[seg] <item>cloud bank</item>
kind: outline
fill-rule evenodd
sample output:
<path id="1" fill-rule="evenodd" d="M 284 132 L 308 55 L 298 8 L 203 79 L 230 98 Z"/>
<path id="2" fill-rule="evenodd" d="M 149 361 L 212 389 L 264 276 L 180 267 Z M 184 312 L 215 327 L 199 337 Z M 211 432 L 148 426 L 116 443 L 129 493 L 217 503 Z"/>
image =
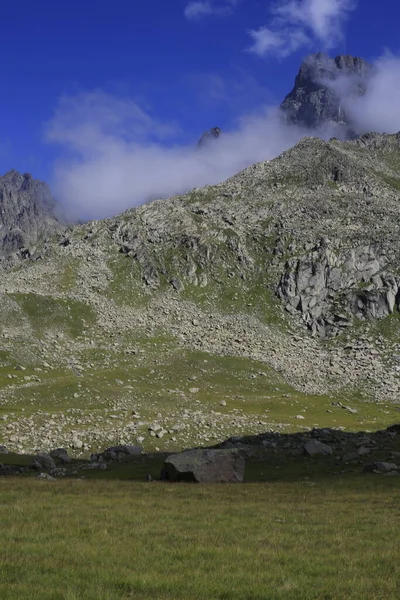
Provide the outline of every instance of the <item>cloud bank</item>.
<path id="1" fill-rule="evenodd" d="M 190 21 L 200 20 L 208 16 L 224 16 L 232 14 L 233 10 L 240 0 L 191 0 L 186 6 L 184 12 L 185 17 Z"/>
<path id="2" fill-rule="evenodd" d="M 265 26 L 248 31 L 253 43 L 248 50 L 261 57 L 272 55 L 283 58 L 302 48 L 310 46 L 315 42 L 327 49 L 335 46 L 343 37 L 343 26 L 350 13 L 356 6 L 356 0 L 281 0 L 272 5 L 270 22 Z"/>
<path id="3" fill-rule="evenodd" d="M 196 138 L 190 146 L 175 145 L 171 143 L 175 132 L 173 127 L 159 122 L 129 99 L 118 98 L 100 91 L 63 98 L 46 130 L 46 139 L 61 146 L 66 156 L 56 164 L 52 184 L 55 194 L 74 216 L 84 218 L 103 218 L 157 198 L 164 198 L 187 191 L 195 187 L 218 183 L 255 162 L 270 159 L 297 142 L 307 132 L 296 127 L 284 125 L 277 108 L 263 108 L 252 115 L 241 118 L 235 130 L 223 134 L 218 141 L 201 150 L 196 148 Z"/>
<path id="4" fill-rule="evenodd" d="M 351 81 L 339 80 L 333 88 L 341 99 L 344 109 L 357 130 L 361 132 L 367 132 L 371 131 L 385 133 L 396 133 L 400 131 L 400 57 L 387 54 L 376 61 L 373 66 L 373 71 L 364 95 L 354 98 L 348 92 Z"/>

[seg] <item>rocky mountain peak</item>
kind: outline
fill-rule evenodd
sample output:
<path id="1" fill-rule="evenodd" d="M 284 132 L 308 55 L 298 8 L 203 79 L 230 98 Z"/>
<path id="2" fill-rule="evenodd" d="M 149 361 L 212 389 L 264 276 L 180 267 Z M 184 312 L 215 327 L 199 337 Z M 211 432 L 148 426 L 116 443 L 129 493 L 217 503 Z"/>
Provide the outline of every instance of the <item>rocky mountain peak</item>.
<path id="1" fill-rule="evenodd" d="M 204 132 L 201 137 L 198 143 L 198 148 L 200 148 L 208 145 L 216 140 L 220 137 L 221 133 L 221 129 L 218 127 L 212 127 L 212 128 Z"/>
<path id="2" fill-rule="evenodd" d="M 355 137 L 357 133 L 354 129 L 350 119 L 346 114 L 341 104 L 341 100 L 331 83 L 337 81 L 341 78 L 346 78 L 346 94 L 358 96 L 364 93 L 372 68 L 370 64 L 361 58 L 348 55 L 342 55 L 332 58 L 321 52 L 309 56 L 304 60 L 296 77 L 294 87 L 281 104 L 282 109 L 288 122 L 304 127 L 312 129 L 331 125 L 336 136 L 344 138 Z"/>

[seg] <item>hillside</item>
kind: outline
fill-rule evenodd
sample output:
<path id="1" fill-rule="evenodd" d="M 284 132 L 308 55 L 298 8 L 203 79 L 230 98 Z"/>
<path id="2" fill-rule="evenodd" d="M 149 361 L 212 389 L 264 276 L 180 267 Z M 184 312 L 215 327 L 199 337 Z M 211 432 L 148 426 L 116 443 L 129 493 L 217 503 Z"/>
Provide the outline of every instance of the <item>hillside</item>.
<path id="1" fill-rule="evenodd" d="M 166 200 L 155 201 L 105 221 L 94 221 L 60 231 L 3 267 L 0 285 L 1 349 L 0 439 L 12 449 L 32 451 L 61 445 L 72 446 L 78 454 L 107 444 L 137 441 L 147 448 L 172 448 L 217 441 L 234 434 L 318 426 L 339 426 L 371 430 L 398 420 L 400 358 L 399 327 L 399 297 L 400 135 L 369 134 L 349 143 L 306 138 L 273 161 L 256 164 L 223 183 Z M 354 408 L 345 411 L 339 401 Z"/>

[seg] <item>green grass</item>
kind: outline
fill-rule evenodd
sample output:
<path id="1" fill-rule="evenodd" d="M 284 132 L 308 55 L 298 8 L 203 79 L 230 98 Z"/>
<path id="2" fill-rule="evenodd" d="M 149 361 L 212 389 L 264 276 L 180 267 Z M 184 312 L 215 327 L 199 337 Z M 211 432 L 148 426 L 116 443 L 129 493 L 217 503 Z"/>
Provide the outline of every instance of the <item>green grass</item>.
<path id="1" fill-rule="evenodd" d="M 84 303 L 70 298 L 56 298 L 49 296 L 27 293 L 15 293 L 8 296 L 17 302 L 22 310 L 24 315 L 27 316 L 32 327 L 38 334 L 53 328 L 58 328 L 64 331 L 73 337 L 81 334 L 84 327 L 95 322 L 96 317 L 91 307 Z"/>
<path id="2" fill-rule="evenodd" d="M 6 479 L 1 482 L 0 513 L 2 540 L 0 547 L 0 597 L 4 600 L 274 600 L 396 600 L 400 597 L 399 570 L 399 479 L 372 476 L 354 480 L 281 482 L 269 484 L 202 486 L 186 484 L 149 484 L 133 482 L 64 480 L 52 483 L 23 479 Z"/>
<path id="3" fill-rule="evenodd" d="M 395 177 L 380 173 L 380 177 L 389 185 L 395 189 L 395 190 L 400 191 L 400 179 Z"/>

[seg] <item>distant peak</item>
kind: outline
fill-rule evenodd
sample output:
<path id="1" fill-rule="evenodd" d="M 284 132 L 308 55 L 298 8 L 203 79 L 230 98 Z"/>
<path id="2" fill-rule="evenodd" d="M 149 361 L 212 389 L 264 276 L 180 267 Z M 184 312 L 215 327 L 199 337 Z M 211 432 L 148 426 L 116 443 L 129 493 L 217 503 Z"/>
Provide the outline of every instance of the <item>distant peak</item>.
<path id="1" fill-rule="evenodd" d="M 213 127 L 207 131 L 203 133 L 198 143 L 198 147 L 203 147 L 201 146 L 207 145 L 211 142 L 219 138 L 221 134 L 221 129 L 218 127 Z"/>
<path id="2" fill-rule="evenodd" d="M 341 138 L 353 138 L 356 134 L 350 121 L 344 110 L 340 99 L 331 83 L 342 77 L 352 77 L 352 83 L 349 89 L 349 94 L 356 96 L 364 95 L 372 70 L 372 66 L 362 58 L 349 55 L 339 55 L 333 58 L 322 52 L 308 55 L 303 61 L 296 77 L 294 86 L 281 105 L 287 121 L 314 130 L 318 128 L 329 126 Z"/>

